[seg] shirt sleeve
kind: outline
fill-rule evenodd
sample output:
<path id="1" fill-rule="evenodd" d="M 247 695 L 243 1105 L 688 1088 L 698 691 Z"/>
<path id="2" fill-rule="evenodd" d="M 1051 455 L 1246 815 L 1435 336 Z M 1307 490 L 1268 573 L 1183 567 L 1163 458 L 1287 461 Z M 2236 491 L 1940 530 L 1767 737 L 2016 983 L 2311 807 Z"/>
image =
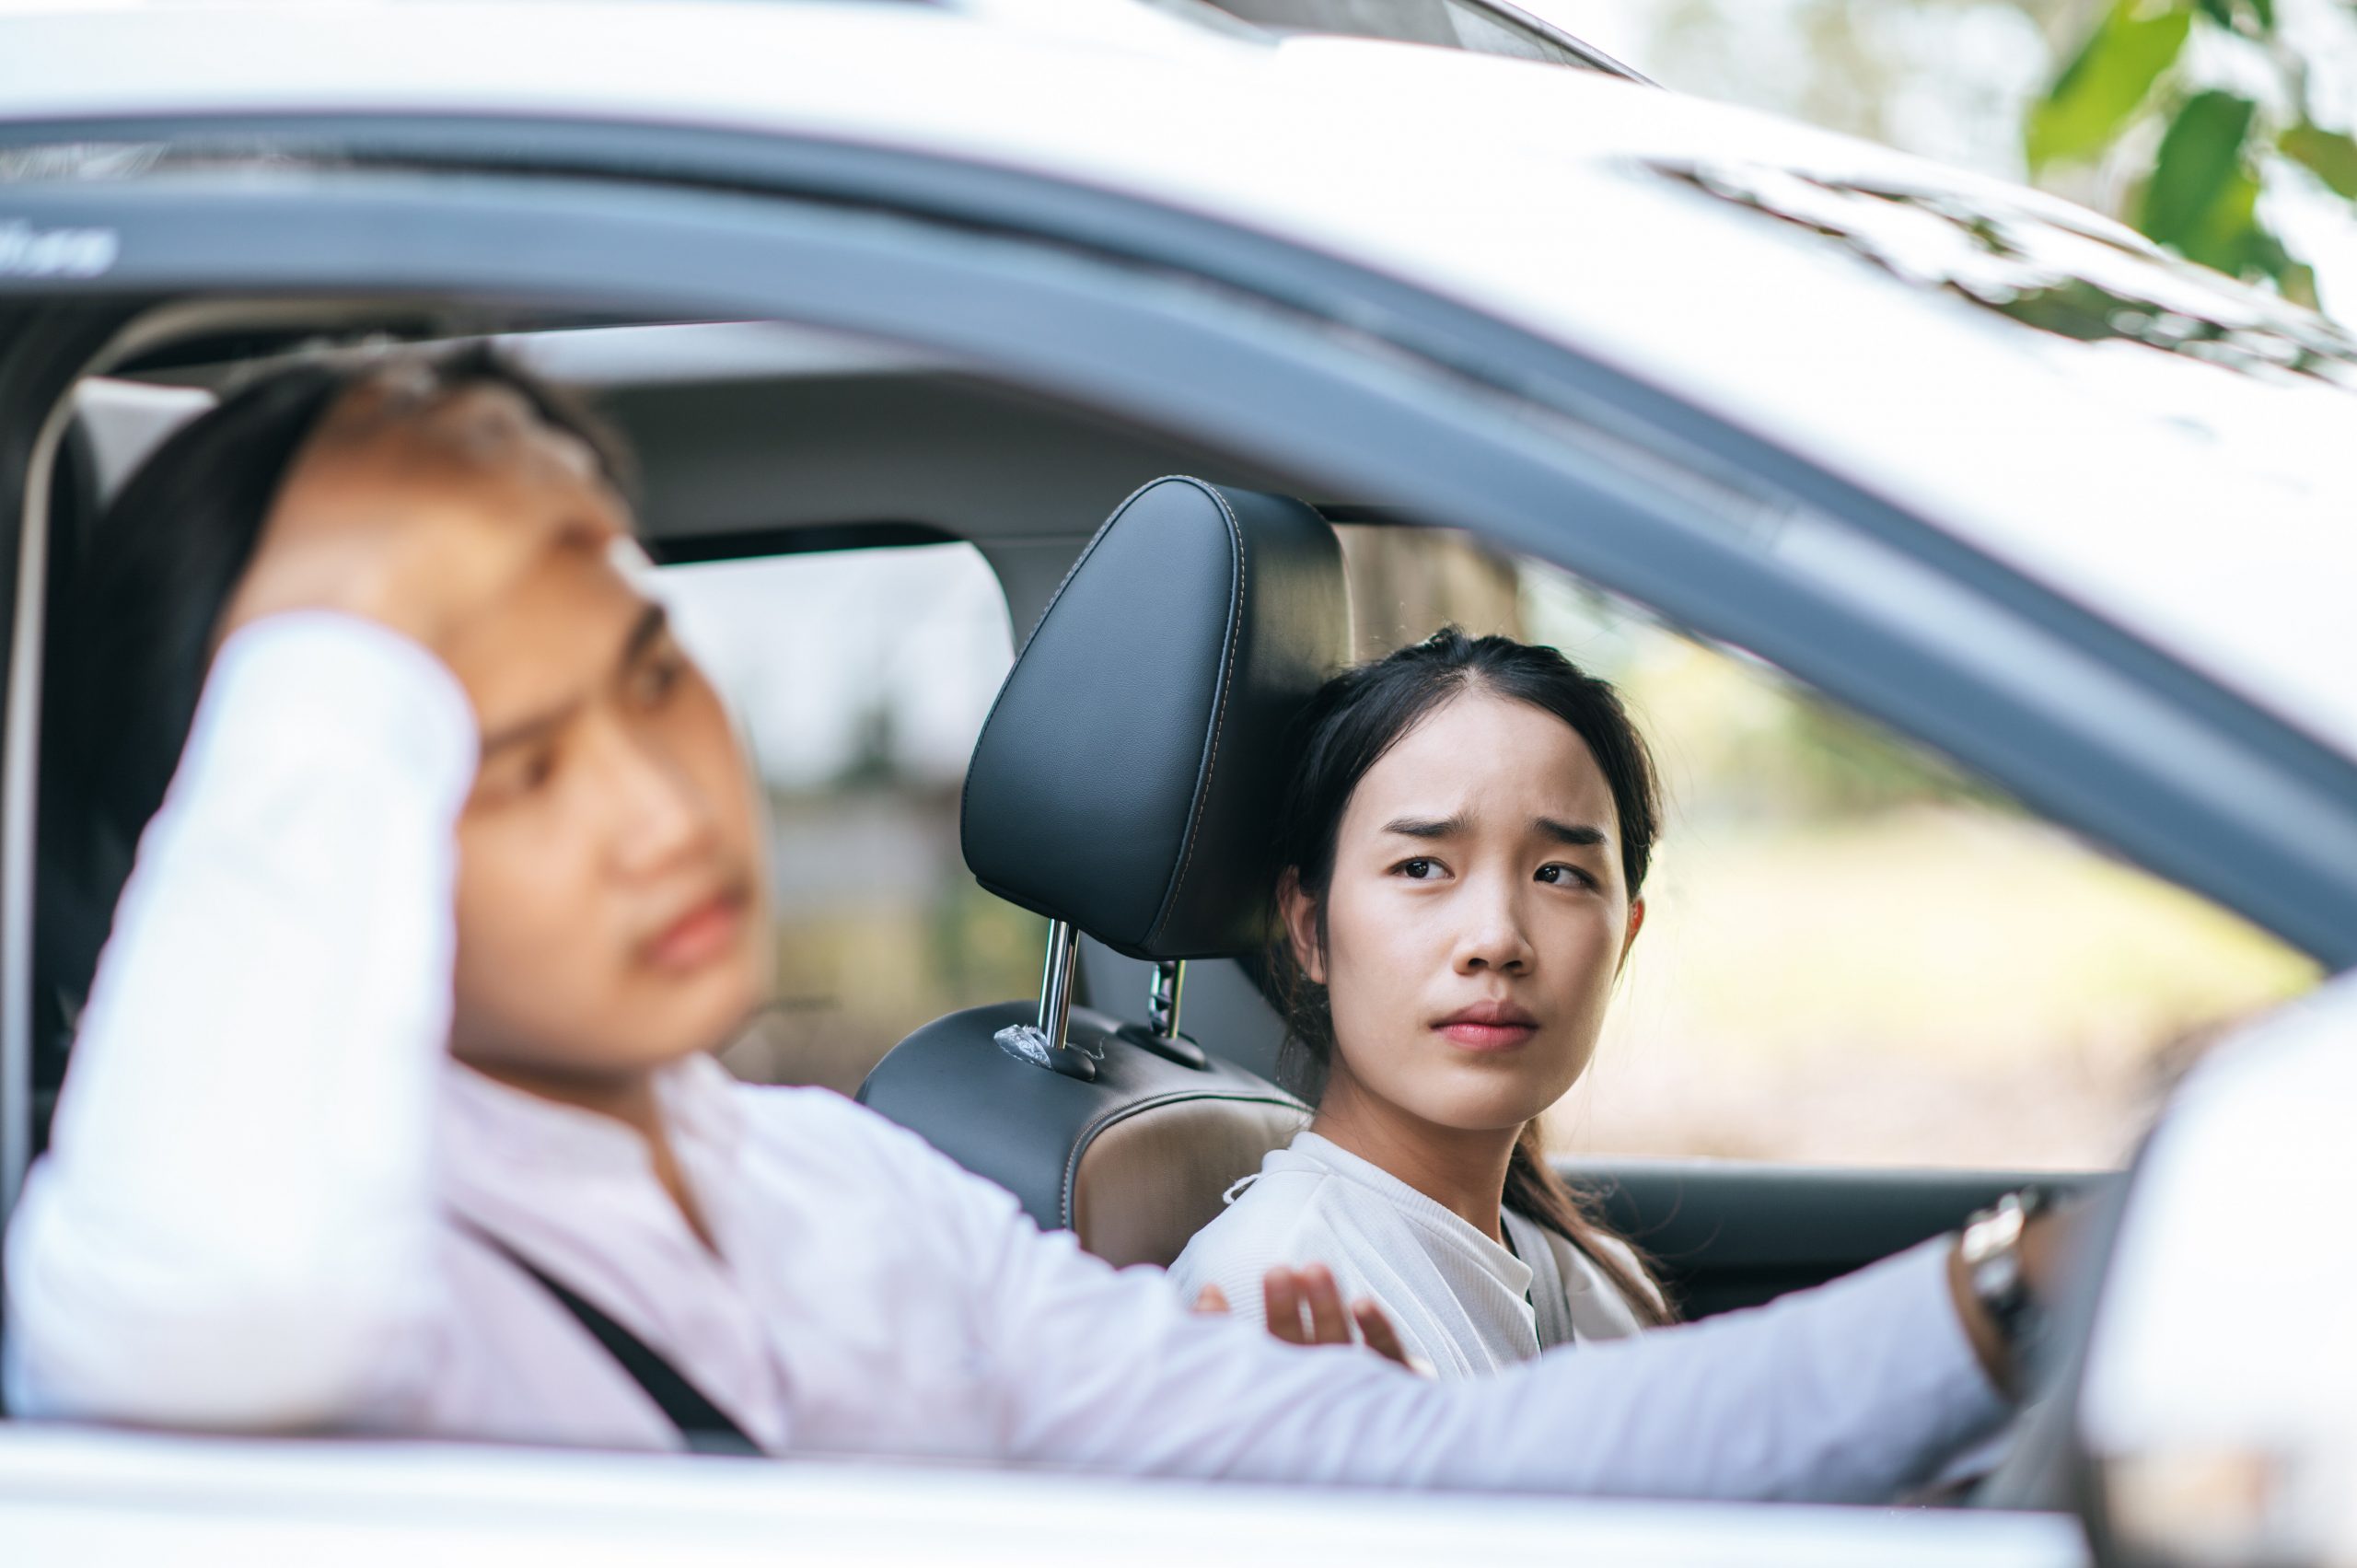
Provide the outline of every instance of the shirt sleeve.
<path id="1" fill-rule="evenodd" d="M 1402 1371 L 1355 1347 L 1289 1348 L 1253 1324 L 1184 1311 L 1159 1270 L 1115 1271 L 1082 1252 L 1068 1234 L 1040 1235 L 1011 1198 L 906 1135 L 896 1159 L 915 1203 L 938 1217 L 937 1248 L 965 1260 L 977 1337 L 993 1363 L 1006 1457 L 1142 1473 L 1653 1496 L 1887 1502 L 1936 1471 L 1945 1458 L 1999 1426 L 2010 1411 L 1979 1365 L 1950 1300 L 1945 1244 L 1929 1243 L 1840 1281 L 1755 1309 L 1617 1341 L 1567 1347 L 1485 1380 L 1438 1385 Z"/>
<path id="2" fill-rule="evenodd" d="M 22 1412 L 222 1427 L 293 1428 L 352 1418 L 390 1376 L 433 1288 L 432 1095 L 448 1030 L 457 819 L 475 770 L 475 723 L 464 689 L 425 649 L 370 622 L 320 612 L 274 617 L 240 631 L 219 650 L 167 802 L 145 833 L 85 1010 L 48 1153 L 30 1174 L 7 1239 L 8 1376 L 12 1406 Z"/>

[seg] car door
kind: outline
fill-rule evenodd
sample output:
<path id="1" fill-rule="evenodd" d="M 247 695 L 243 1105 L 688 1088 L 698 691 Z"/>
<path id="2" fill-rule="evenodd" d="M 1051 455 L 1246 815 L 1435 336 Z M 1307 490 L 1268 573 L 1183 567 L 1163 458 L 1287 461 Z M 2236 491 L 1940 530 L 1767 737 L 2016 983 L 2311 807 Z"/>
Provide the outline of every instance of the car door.
<path id="1" fill-rule="evenodd" d="M 113 261 L 64 293 L 41 279 L 0 278 L 8 304 L 41 308 L 43 330 L 10 340 L 0 379 L 33 389 L 107 355 L 137 356 L 149 328 L 122 326 L 162 297 L 209 299 L 236 331 L 290 298 L 559 299 L 585 318 L 775 317 L 929 344 L 1041 395 L 1089 404 L 1306 481 L 1350 486 L 1548 560 L 1780 664 L 1855 707 L 1938 742 L 2056 818 L 2204 888 L 2334 964 L 2357 949 L 2357 879 L 2314 846 L 2357 835 L 2348 767 L 2245 703 L 1992 562 L 1965 555 L 1840 480 L 1578 353 L 1352 264 L 1118 195 L 1011 177 L 979 191 L 944 159 L 769 138 L 550 124 L 519 168 L 512 126 L 467 128 L 307 124 L 297 119 L 238 134 L 284 137 L 284 154 L 255 163 L 159 160 L 155 179 L 13 180 L 6 210 L 34 231 L 113 235 Z M 1698 1310 L 1821 1276 L 1954 1219 L 2003 1177 L 1822 1179 L 1742 1171 L 1612 1170 L 1632 1232 L 1684 1269 Z M 10 723 L 6 1087 L 10 1124 L 28 1129 L 32 1043 L 25 953 L 30 741 L 21 678 Z M 2178 748 L 2084 723 L 2084 703 L 2133 703 Z M 41 575 L 41 528 L 12 528 L 19 571 L 15 646 L 27 646 L 27 586 Z M 1582 422 L 1598 399 L 1641 416 L 1640 443 Z M 1783 548 L 1764 551 L 1741 524 L 1766 504 L 1784 509 Z M 2238 796 L 2211 787 L 2219 758 L 2270 788 Z M 703 160 L 711 183 L 617 176 Z M 17 471 L 41 474 L 46 447 L 27 438 Z M 1938 634 L 1949 611 L 1969 619 L 1967 643 Z M 8 522 L 46 521 L 11 489 Z M 977 247 L 968 226 L 980 215 L 1002 238 Z M 1697 483 L 1660 483 L 1663 462 Z"/>

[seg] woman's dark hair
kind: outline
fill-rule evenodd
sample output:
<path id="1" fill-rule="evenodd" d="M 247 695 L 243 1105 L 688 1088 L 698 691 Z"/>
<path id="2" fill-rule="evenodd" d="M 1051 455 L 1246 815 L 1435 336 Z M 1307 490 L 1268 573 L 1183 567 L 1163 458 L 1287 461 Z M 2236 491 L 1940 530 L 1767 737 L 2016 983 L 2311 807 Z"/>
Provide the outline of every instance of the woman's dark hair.
<path id="1" fill-rule="evenodd" d="M 312 358 L 265 372 L 176 432 L 149 457 L 84 538 L 59 541 L 50 594 L 44 668 L 40 807 L 41 917 L 35 924 L 47 1068 L 55 1072 L 145 824 L 161 805 L 189 735 L 221 617 L 254 553 L 264 521 L 295 459 L 325 412 L 351 388 L 397 368 L 418 384 L 420 408 L 452 393 L 490 385 L 515 391 L 544 424 L 584 439 L 618 486 L 626 479 L 621 449 L 599 424 L 560 392 L 481 344 L 457 350 Z"/>
<path id="2" fill-rule="evenodd" d="M 1658 788 L 1649 750 L 1611 685 L 1581 671 L 1555 650 L 1499 636 L 1472 637 L 1451 626 L 1422 641 L 1339 675 L 1318 690 L 1295 726 L 1289 790 L 1279 823 L 1279 859 L 1317 905 L 1318 941 L 1325 942 L 1325 902 L 1333 874 L 1340 827 L 1349 802 L 1367 772 L 1418 723 L 1453 697 L 1472 690 L 1527 703 L 1559 718 L 1586 743 L 1615 799 L 1624 879 L 1632 900 L 1642 889 L 1660 826 Z M 1632 1270 L 1610 1242 L 1619 1240 L 1546 1161 L 1538 1119 L 1523 1127 L 1513 1149 L 1504 1194 L 1506 1206 L 1566 1237 L 1612 1283 L 1643 1323 L 1670 1321 L 1661 1292 L 1640 1259 Z M 1264 986 L 1289 1027 L 1279 1074 L 1287 1088 L 1313 1103 L 1322 1095 L 1336 1043 L 1327 989 L 1303 973 L 1279 919 L 1263 968 Z"/>

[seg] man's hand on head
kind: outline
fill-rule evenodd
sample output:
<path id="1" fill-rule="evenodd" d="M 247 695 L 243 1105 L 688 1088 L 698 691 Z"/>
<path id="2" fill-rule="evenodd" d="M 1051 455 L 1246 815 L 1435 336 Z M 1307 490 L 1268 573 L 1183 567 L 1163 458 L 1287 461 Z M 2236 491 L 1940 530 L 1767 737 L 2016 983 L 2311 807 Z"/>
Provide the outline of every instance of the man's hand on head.
<path id="1" fill-rule="evenodd" d="M 404 365 L 361 382 L 335 402 L 297 454 L 265 522 L 251 566 L 223 615 L 218 638 L 270 615 L 305 610 L 338 610 L 377 621 L 446 656 L 451 644 L 555 551 L 601 551 L 628 533 L 625 510 L 586 443 L 540 421 L 524 398 L 506 387 L 484 384 L 445 389 L 422 367 Z"/>

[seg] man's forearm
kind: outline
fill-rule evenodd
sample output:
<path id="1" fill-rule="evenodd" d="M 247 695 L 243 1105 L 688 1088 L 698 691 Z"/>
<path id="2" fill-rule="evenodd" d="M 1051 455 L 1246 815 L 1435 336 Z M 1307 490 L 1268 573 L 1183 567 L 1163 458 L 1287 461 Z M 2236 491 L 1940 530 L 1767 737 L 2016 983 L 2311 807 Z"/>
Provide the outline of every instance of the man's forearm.
<path id="1" fill-rule="evenodd" d="M 160 1422 L 275 1426 L 332 1419 L 414 1292 L 431 1251 L 431 1097 L 447 1025 L 454 820 L 472 770 L 472 718 L 462 691 L 424 652 L 381 630 L 331 616 L 293 616 L 260 624 L 225 645 L 167 804 L 148 830 L 94 984 L 47 1156 L 30 1180 L 8 1242 L 12 1383 L 35 1410 Z"/>

